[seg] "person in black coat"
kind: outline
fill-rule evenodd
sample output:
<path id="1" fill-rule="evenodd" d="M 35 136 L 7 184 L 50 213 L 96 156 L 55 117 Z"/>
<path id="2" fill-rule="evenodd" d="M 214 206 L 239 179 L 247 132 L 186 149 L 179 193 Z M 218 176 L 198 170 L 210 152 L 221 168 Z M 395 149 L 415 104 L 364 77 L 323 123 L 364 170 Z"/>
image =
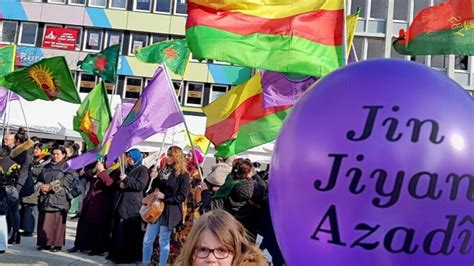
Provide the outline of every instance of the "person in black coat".
<path id="1" fill-rule="evenodd" d="M 154 224 L 148 223 L 143 241 L 143 257 L 142 261 L 145 266 L 151 262 L 152 251 L 156 236 L 159 234 L 159 243 L 160 247 L 159 266 L 165 266 L 170 253 L 170 239 L 172 231 L 177 225 L 181 223 L 183 219 L 182 206 L 189 192 L 190 186 L 190 182 L 186 167 L 186 163 L 182 149 L 176 146 L 172 146 L 168 149 L 166 167 L 160 171 L 158 178 L 155 178 L 152 183 L 152 190 L 156 198 L 163 200 L 164 204 L 164 210 L 158 221 Z"/>
<path id="2" fill-rule="evenodd" d="M 6 251 L 8 244 L 8 232 L 6 215 L 8 214 L 9 210 L 9 206 L 11 201 L 17 201 L 17 194 L 11 192 L 16 192 L 15 184 L 18 174 L 19 168 L 10 157 L 7 157 L 8 151 L 0 147 L 0 254 L 2 254 Z"/>
<path id="3" fill-rule="evenodd" d="M 15 145 L 11 151 L 9 156 L 14 162 L 20 166 L 15 186 L 17 197 L 17 199 L 9 202 L 9 214 L 11 226 L 11 234 L 8 243 L 11 244 L 15 243 L 20 244 L 20 235 L 19 231 L 20 227 L 20 199 L 34 193 L 34 186 L 32 178 L 30 174 L 30 166 L 32 162 L 34 141 L 29 140 L 24 129 L 20 127 L 15 135 L 15 139 L 14 143 Z"/>
<path id="4" fill-rule="evenodd" d="M 107 259 L 115 263 L 133 263 L 141 260 L 141 256 L 143 233 L 141 229 L 141 219 L 140 214 L 141 202 L 149 180 L 148 169 L 142 163 L 142 157 L 141 152 L 137 149 L 133 149 L 126 153 L 127 163 L 126 175 L 121 175 L 120 180 L 117 186 L 118 191 L 114 200 L 111 246 Z"/>
<path id="5" fill-rule="evenodd" d="M 52 252 L 58 252 L 65 243 L 65 237 L 67 213 L 70 207 L 70 202 L 72 199 L 69 193 L 73 180 L 79 176 L 75 171 L 67 171 L 66 154 L 66 149 L 62 146 L 57 146 L 52 149 L 52 161 L 43 168 L 36 185 L 39 195 L 38 209 L 39 211 L 37 231 L 38 231 L 37 245 L 39 250 L 48 249 Z"/>

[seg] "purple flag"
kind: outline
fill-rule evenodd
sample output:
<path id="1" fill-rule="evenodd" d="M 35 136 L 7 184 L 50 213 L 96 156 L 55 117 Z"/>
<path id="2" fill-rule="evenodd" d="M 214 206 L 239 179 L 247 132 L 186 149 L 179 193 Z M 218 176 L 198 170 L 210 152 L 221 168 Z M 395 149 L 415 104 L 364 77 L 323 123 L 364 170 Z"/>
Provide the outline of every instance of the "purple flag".
<path id="1" fill-rule="evenodd" d="M 105 134 L 100 152 L 95 149 L 85 153 L 81 154 L 81 155 L 67 161 L 70 170 L 75 170 L 80 169 L 89 164 L 100 159 L 103 155 L 107 153 L 111 141 L 114 134 L 116 133 L 117 129 L 121 124 L 123 120 L 123 117 L 127 115 L 133 107 L 133 103 L 125 101 L 121 103 L 123 104 L 117 106 L 115 111 L 114 116 Z"/>
<path id="2" fill-rule="evenodd" d="M 294 105 L 304 91 L 311 85 L 317 81 L 317 78 L 308 76 L 294 76 L 276 72 L 268 71 L 262 71 L 261 83 L 263 92 L 263 108 L 267 109 L 267 108 L 283 106 Z"/>
<path id="3" fill-rule="evenodd" d="M 69 170 L 77 170 L 82 168 L 89 164 L 94 162 L 98 160 L 100 156 L 97 150 L 93 150 L 89 151 L 67 161 L 68 169 Z"/>
<path id="4" fill-rule="evenodd" d="M 8 95 L 8 91 L 7 89 L 0 86 L 0 112 L 3 112 L 5 109 L 7 105 L 8 99 L 7 100 Z M 12 92 L 11 91 L 10 101 L 17 100 L 19 100 L 19 96 L 16 93 Z"/>
<path id="5" fill-rule="evenodd" d="M 108 153 L 113 137 L 117 131 L 117 130 L 122 123 L 124 118 L 129 114 L 134 105 L 134 102 L 124 100 L 121 106 L 117 106 L 117 108 L 115 112 L 111 122 L 104 136 L 103 141 L 101 144 L 100 155 L 104 156 Z"/>
<path id="6" fill-rule="evenodd" d="M 165 69 L 159 67 L 155 72 L 154 76 L 145 89 L 122 124 L 117 130 L 113 138 L 107 158 L 107 166 L 111 165 L 114 160 L 131 147 L 142 142 L 149 137 L 157 133 L 163 132 L 167 129 L 183 122 L 183 116 L 177 105 L 174 89 L 168 76 Z"/>

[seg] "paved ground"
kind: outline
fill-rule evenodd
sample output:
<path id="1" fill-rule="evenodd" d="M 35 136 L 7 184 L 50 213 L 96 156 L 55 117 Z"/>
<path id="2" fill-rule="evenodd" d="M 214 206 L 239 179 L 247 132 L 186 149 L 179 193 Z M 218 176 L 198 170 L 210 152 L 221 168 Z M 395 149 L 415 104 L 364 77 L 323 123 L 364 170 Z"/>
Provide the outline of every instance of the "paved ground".
<path id="1" fill-rule="evenodd" d="M 86 254 L 78 252 L 74 253 L 69 253 L 65 250 L 72 247 L 75 236 L 75 232 L 77 224 L 77 219 L 73 220 L 71 220 L 69 216 L 67 223 L 66 236 L 66 245 L 60 252 L 54 253 L 47 251 L 38 251 L 36 248 L 36 236 L 30 237 L 21 237 L 21 244 L 17 245 L 9 245 L 7 252 L 0 256 L 0 265 L 86 265 L 109 264 L 105 257 L 97 256 L 89 256 Z"/>

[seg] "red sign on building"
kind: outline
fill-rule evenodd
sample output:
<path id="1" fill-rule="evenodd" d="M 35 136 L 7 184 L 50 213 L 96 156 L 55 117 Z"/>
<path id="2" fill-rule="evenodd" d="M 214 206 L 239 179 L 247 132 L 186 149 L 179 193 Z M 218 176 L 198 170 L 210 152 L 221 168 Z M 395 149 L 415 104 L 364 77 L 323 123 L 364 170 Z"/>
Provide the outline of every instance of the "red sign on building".
<path id="1" fill-rule="evenodd" d="M 78 29 L 72 29 L 55 27 L 47 26 L 45 30 L 45 33 L 42 46 L 46 48 L 53 48 L 69 50 L 75 50 L 79 31 Z"/>

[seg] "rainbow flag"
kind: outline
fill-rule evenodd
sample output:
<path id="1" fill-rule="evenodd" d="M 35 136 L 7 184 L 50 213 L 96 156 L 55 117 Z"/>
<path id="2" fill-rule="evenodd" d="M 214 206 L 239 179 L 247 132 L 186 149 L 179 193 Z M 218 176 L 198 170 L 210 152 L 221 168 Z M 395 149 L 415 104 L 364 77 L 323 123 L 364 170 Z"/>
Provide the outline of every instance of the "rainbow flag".
<path id="1" fill-rule="evenodd" d="M 344 0 L 303 0 L 281 1 L 255 0 L 250 1 L 232 0 L 219 1 L 199 0 L 188 0 L 188 14 L 186 26 L 186 37 L 193 56 L 199 59 L 213 59 L 232 63 L 244 66 L 280 72 L 303 74 L 318 77 L 324 76 L 344 64 L 343 49 Z"/>
<path id="2" fill-rule="evenodd" d="M 216 152 L 215 156 L 226 157 L 236 154 L 271 141 L 276 138 L 283 123 L 292 106 L 282 106 L 263 109 L 263 96 L 261 82 L 261 75 L 258 73 L 248 81 L 234 88 L 210 104 L 204 107 L 203 110 L 207 117 L 207 122 L 205 136 L 216 146 Z"/>
<path id="3" fill-rule="evenodd" d="M 399 54 L 408 55 L 445 55 L 449 54 L 464 55 L 474 55 L 474 0 L 449 0 L 446 2 L 421 10 L 415 17 L 407 32 L 401 29 L 399 38 L 392 43 L 394 48 Z"/>

